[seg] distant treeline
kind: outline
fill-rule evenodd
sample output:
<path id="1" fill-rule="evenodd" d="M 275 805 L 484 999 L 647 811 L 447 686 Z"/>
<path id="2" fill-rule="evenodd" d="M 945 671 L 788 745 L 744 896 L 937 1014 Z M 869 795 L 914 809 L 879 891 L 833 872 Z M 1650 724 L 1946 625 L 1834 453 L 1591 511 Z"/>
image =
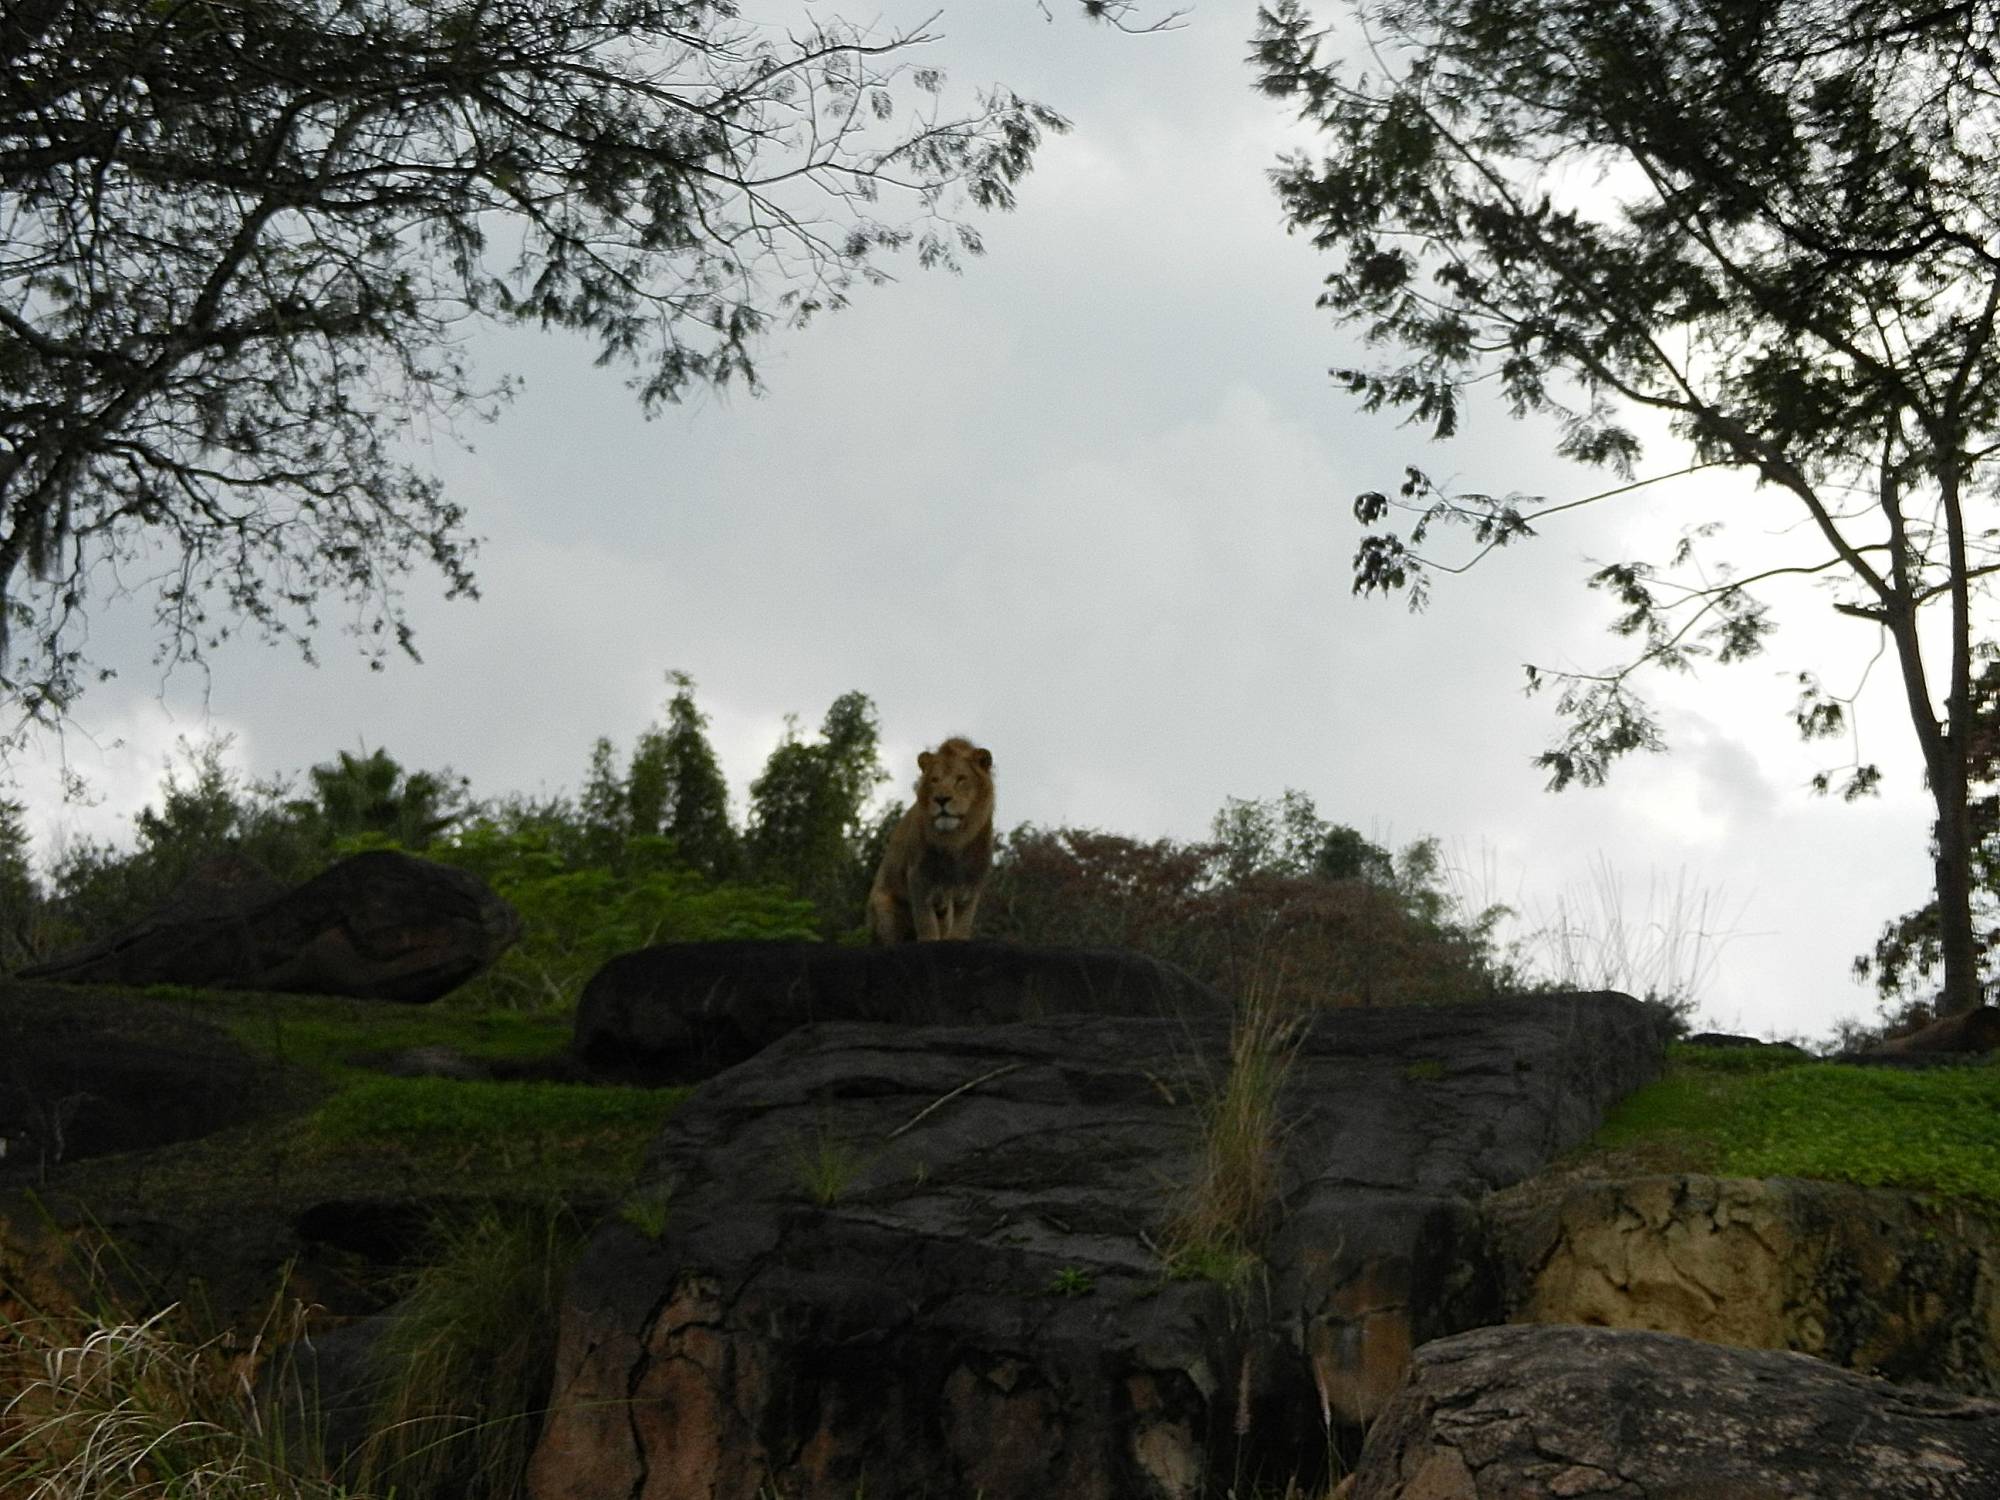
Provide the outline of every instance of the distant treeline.
<path id="1" fill-rule="evenodd" d="M 131 844 L 77 838 L 52 851 L 37 876 L 20 804 L 0 804 L 0 966 L 10 968 L 114 930 L 156 908 L 201 864 L 223 854 L 246 856 L 287 882 L 303 881 L 343 854 L 388 845 L 477 871 L 520 910 L 527 935 L 494 972 L 460 994 L 470 1004 L 565 1006 L 604 958 L 653 942 L 729 937 L 862 941 L 861 912 L 874 867 L 903 804 L 875 805 L 884 782 L 876 708 L 858 691 L 836 698 L 812 737 L 790 724 L 749 789 L 747 815 L 739 825 L 690 678 L 676 673 L 666 710 L 624 753 L 600 737 L 575 795 L 480 797 L 450 770 L 408 770 L 385 750 L 339 754 L 307 771 L 302 782 L 247 780 L 224 764 L 227 740 L 188 747 L 136 821 Z M 1307 795 L 1289 790 L 1274 799 L 1225 801 L 1206 841 L 1140 840 L 1092 829 L 1020 826 L 1003 836 L 979 922 L 980 935 L 1023 942 L 1125 947 L 1153 954 L 1234 992 L 1253 984 L 1305 1003 L 1341 1005 L 1472 999 L 1523 983 L 1494 938 L 1500 908 L 1469 913 L 1454 899 L 1434 840 L 1391 853 L 1348 827 L 1323 820 Z"/>

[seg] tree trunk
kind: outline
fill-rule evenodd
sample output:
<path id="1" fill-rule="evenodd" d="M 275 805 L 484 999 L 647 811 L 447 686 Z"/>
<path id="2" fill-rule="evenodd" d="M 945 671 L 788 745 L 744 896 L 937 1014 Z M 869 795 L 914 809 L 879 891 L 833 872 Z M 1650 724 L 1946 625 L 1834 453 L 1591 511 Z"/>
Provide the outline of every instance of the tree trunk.
<path id="1" fill-rule="evenodd" d="M 1957 1014 L 1981 1004 L 1983 988 L 1971 908 L 1971 838 L 1961 757 L 1956 761 L 1958 788 L 1934 788 L 1939 814 L 1935 829 L 1935 881 L 1943 980 L 1938 1009 L 1943 1014 Z"/>

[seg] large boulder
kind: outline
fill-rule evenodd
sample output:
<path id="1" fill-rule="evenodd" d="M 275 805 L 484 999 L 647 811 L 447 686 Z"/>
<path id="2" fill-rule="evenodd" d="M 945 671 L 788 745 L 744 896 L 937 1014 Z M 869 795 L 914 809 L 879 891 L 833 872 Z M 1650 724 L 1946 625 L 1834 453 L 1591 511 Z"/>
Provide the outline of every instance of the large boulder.
<path id="1" fill-rule="evenodd" d="M 135 1152 L 205 1136 L 272 1112 L 290 1096 L 281 1069 L 251 1054 L 214 1023 L 173 1008 L 11 984 L 0 1002 L 0 1187 L 38 1184 L 64 1163 L 117 1153 Z"/>
<path id="2" fill-rule="evenodd" d="M 1173 967 L 1125 950 L 1049 948 L 977 941 L 914 943 L 882 948 L 846 948 L 810 943 L 716 941 L 653 946 L 611 959 L 587 982 L 576 1013 L 576 1052 L 595 1072 L 649 1082 L 682 1082 L 704 1078 L 744 1060 L 803 1025 L 848 1020 L 913 1025 L 985 1024 L 1078 1014 L 1143 1017 L 1226 1014 L 1230 1005 L 1219 993 Z"/>
<path id="3" fill-rule="evenodd" d="M 666 1127 L 627 1212 L 601 1228 L 572 1275 L 565 1295 L 552 1410 L 530 1474 L 536 1500 L 642 1493 L 648 1499 L 870 1494 L 1191 1498 L 1222 1475 L 1243 1488 L 1325 1464 L 1329 1423 L 1355 1429 L 1397 1389 L 1415 1345 L 1498 1315 L 1475 1202 L 1586 1138 L 1610 1102 L 1657 1074 L 1663 1043 L 1654 1013 L 1622 995 L 1563 995 L 1456 1008 L 1322 1012 L 1300 1033 L 1279 1097 L 1279 1180 L 1261 1263 L 1169 1265 L 1169 1220 L 1183 1201 L 1231 1053 L 1226 1017 L 1076 1016 L 1000 1025 L 911 1028 L 846 1023 L 804 1027 L 703 1086 Z"/>
<path id="4" fill-rule="evenodd" d="M 484 971 L 519 934 L 519 918 L 483 881 L 471 873 L 392 851 L 373 851 L 346 858 L 297 888 L 274 895 L 260 887 L 234 898 L 204 876 L 198 890 L 180 892 L 159 911 L 106 939 L 21 972 L 20 978 L 129 985 L 169 984 L 336 995 L 414 1003 L 433 1001 Z"/>
<path id="5" fill-rule="evenodd" d="M 1730 1345 L 1799 1351 L 1860 1372 L 1932 1383 L 1975 1395 L 2000 1393 L 2000 1234 L 1989 1219 L 1959 1203 L 1893 1190 L 1793 1179 L 1754 1180 L 1675 1175 L 1616 1181 L 1535 1180 L 1497 1195 L 1486 1206 L 1508 1319 L 1668 1332 Z"/>
<path id="6" fill-rule="evenodd" d="M 1989 1054 L 2000 1048 L 2000 1007 L 1983 1005 L 1937 1019 L 1913 1032 L 1882 1041 L 1863 1055 L 1868 1057 L 1909 1058 L 1971 1054 Z"/>
<path id="7" fill-rule="evenodd" d="M 1488 1328 L 1440 1340 L 1417 1350 L 1411 1378 L 1371 1431 L 1353 1480 L 1350 1500 L 1523 1500 L 1527 1497 L 1603 1496 L 1605 1500 L 1989 1500 L 2000 1493 L 2000 1403 L 1878 1381 L 1797 1354 L 1730 1349 L 1668 1334 L 1551 1326 Z"/>

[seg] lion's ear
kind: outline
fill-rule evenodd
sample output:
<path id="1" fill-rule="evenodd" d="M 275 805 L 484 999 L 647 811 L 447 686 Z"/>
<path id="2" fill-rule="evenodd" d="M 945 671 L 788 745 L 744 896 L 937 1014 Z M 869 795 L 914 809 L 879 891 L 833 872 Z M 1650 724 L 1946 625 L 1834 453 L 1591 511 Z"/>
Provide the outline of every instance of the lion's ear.
<path id="1" fill-rule="evenodd" d="M 921 751 L 917 758 L 920 771 L 927 772 L 931 769 L 934 757 L 930 751 Z"/>
<path id="2" fill-rule="evenodd" d="M 990 771 L 992 767 L 992 757 L 991 752 L 983 748 L 976 751 L 975 760 L 982 770 Z"/>

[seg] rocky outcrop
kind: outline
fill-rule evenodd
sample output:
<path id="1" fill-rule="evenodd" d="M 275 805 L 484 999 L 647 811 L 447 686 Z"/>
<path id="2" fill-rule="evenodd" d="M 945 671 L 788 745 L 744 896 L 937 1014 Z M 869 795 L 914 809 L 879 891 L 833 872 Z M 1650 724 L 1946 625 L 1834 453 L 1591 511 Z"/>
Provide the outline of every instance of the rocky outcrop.
<path id="1" fill-rule="evenodd" d="M 1513 1320 L 1663 1331 L 1741 1347 L 1800 1351 L 1856 1371 L 1987 1395 L 2000 1388 L 2000 1230 L 1965 1206 L 1894 1191 L 1823 1182 L 1666 1176 L 1615 1182 L 1535 1182 L 1496 1196 L 1488 1206 L 1506 1316 Z"/>
<path id="2" fill-rule="evenodd" d="M 306 884 L 274 896 L 253 882 L 221 889 L 205 877 L 197 890 L 181 892 L 154 915 L 87 947 L 22 972 L 20 978 L 125 985 L 166 984 L 324 994 L 415 1003 L 433 1001 L 484 971 L 519 934 L 519 919 L 509 906 L 473 874 L 392 851 L 371 851 L 342 860 Z"/>
<path id="3" fill-rule="evenodd" d="M 1522 1500 L 1526 1497 L 1591 1496 L 1611 1500 L 1987 1500 L 2000 1493 L 2000 1404 L 1874 1380 L 1795 1354 L 1730 1349 L 1665 1334 L 1570 1327 L 1483 1328 L 1419 1348 L 1411 1378 L 1370 1433 L 1350 1490 L 1351 1500 Z"/>
<path id="4" fill-rule="evenodd" d="M 37 1184 L 65 1163 L 196 1139 L 267 1114 L 286 1096 L 281 1070 L 247 1052 L 216 1025 L 166 1007 L 15 986 L 0 1009 L 0 1187 Z"/>
<path id="5" fill-rule="evenodd" d="M 160 1178 L 160 1159 L 176 1152 L 195 1152 L 299 1111 L 316 1093 L 313 1082 L 244 1047 L 214 1020 L 181 1006 L 129 994 L 106 995 L 58 985 L 0 981 L 0 1322 L 29 1310 L 119 1304 L 146 1314 L 191 1295 L 222 1317 L 269 1308 L 276 1272 L 298 1253 L 296 1242 L 274 1247 L 253 1214 L 209 1215 L 203 1223 L 176 1222 L 171 1187 L 157 1195 L 172 1206 L 136 1207 L 123 1192 L 75 1193 L 77 1178 L 100 1172 L 130 1179 Z"/>
<path id="6" fill-rule="evenodd" d="M 1662 1044 L 1653 1013 L 1621 995 L 1570 995 L 1447 1009 L 1321 1012 L 1299 1035 L 1280 1098 L 1280 1182 L 1262 1258 L 1219 1280 L 1168 1272 L 1168 1222 L 1186 1190 L 1231 1046 L 1226 1019 L 1077 1016 L 1011 1025 L 910 1028 L 847 1024 L 805 1027 L 704 1086 L 667 1126 L 628 1212 L 599 1231 L 566 1291 L 553 1408 L 530 1473 L 536 1498 L 920 1494 L 1191 1498 L 1220 1476 L 1244 1488 L 1323 1465 L 1330 1424 L 1359 1424 L 1380 1410 L 1422 1341 L 1491 1319 L 1497 1302 L 1474 1203 L 1588 1136 L 1608 1104 L 1657 1073 Z"/>
<path id="7" fill-rule="evenodd" d="M 801 1026 L 833 1021 L 867 1021 L 906 1025 L 987 1024 L 1081 1014 L 1153 1018 L 1228 1013 L 1224 997 L 1184 973 L 1145 956 L 1122 950 L 1049 948 L 975 941 L 908 944 L 885 948 L 845 948 L 809 943 L 723 941 L 662 945 L 619 956 L 606 963 L 585 986 L 576 1017 L 576 1050 L 592 1069 L 646 1082 L 683 1082 L 708 1077 L 751 1056 Z"/>
<path id="8" fill-rule="evenodd" d="M 1865 1057 L 1892 1058 L 1991 1053 L 2000 1048 L 2000 1007 L 1983 1005 L 1955 1014 L 1942 1017 L 1913 1032 L 1883 1041 L 1865 1053 Z"/>

